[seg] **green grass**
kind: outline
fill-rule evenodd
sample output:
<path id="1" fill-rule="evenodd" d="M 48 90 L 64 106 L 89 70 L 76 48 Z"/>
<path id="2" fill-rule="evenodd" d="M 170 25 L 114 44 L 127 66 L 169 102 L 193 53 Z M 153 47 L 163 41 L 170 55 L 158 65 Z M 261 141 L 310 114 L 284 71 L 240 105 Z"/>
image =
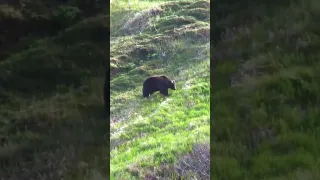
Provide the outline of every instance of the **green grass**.
<path id="1" fill-rule="evenodd" d="M 135 1 L 131 6 L 123 1 L 114 1 L 111 7 L 111 70 L 118 73 L 111 74 L 111 86 L 110 113 L 111 127 L 110 131 L 111 167 L 111 175 L 116 179 L 139 179 L 159 177 L 175 178 L 179 175 L 187 177 L 188 170 L 178 175 L 178 168 L 181 164 L 181 160 L 190 153 L 199 151 L 192 150 L 197 146 L 201 147 L 209 143 L 210 131 L 210 107 L 209 103 L 210 83 L 209 36 L 205 33 L 209 32 L 209 6 L 208 1 L 183 1 L 167 3 L 163 1 Z M 142 99 L 142 83 L 149 75 L 164 74 L 177 82 L 177 90 L 173 91 L 169 90 L 170 97 L 165 99 L 158 93 L 153 94 L 150 99 Z M 191 168 L 190 172 L 196 177 L 207 177 L 209 169 L 196 170 Z M 193 13 L 197 7 L 202 9 L 200 15 Z M 191 158 L 194 164 L 198 158 Z M 203 148 L 207 153 L 210 149 Z M 207 164 L 209 164 L 209 157 L 207 157 Z M 200 173 L 207 173 L 205 176 Z"/>
<path id="2" fill-rule="evenodd" d="M 320 40 L 316 19 L 319 15 L 320 4 L 315 0 L 292 2 L 288 5 L 266 6 L 254 7 L 254 11 L 261 20 L 253 19 L 245 26 L 241 24 L 241 19 L 224 19 L 220 17 L 217 25 L 221 27 L 223 19 L 226 26 L 233 25 L 234 29 L 228 28 L 229 33 L 220 40 L 214 42 L 212 54 L 215 60 L 211 70 L 213 79 L 211 100 L 212 104 L 211 111 L 213 119 L 211 126 L 212 130 L 211 143 L 213 162 L 211 167 L 213 179 L 319 179 L 319 137 L 320 124 L 318 120 L 319 114 L 320 90 L 318 73 L 320 55 L 318 51 Z M 244 12 L 238 10 L 233 12 L 231 16 L 238 17 Z M 229 47 L 228 52 L 224 47 Z M 272 9 L 278 9 L 277 13 Z"/>

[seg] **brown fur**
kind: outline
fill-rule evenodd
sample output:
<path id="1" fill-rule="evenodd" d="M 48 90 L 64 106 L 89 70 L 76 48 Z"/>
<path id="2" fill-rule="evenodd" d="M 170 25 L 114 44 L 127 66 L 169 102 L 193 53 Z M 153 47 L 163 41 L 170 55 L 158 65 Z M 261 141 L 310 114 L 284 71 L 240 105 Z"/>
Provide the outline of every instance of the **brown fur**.
<path id="1" fill-rule="evenodd" d="M 142 94 L 143 92 L 143 97 L 148 97 L 155 92 L 158 91 L 165 96 L 169 96 L 168 91 L 169 88 L 173 90 L 175 90 L 175 81 L 171 81 L 169 78 L 164 75 L 159 75 L 161 76 L 151 76 L 144 81 L 143 85 Z"/>

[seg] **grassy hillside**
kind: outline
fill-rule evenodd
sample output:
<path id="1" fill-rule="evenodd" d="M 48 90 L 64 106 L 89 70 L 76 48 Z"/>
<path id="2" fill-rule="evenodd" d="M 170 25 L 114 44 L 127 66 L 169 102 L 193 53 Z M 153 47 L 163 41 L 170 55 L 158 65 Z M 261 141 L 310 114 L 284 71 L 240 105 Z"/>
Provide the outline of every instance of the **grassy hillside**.
<path id="1" fill-rule="evenodd" d="M 109 153 L 106 125 L 106 121 L 103 117 L 103 109 L 102 92 L 104 79 L 106 58 L 110 55 L 106 49 L 109 45 L 109 26 L 107 13 L 103 8 L 107 4 L 84 4 L 84 1 L 75 1 L 71 0 L 59 3 L 55 1 L 45 1 L 22 0 L 18 1 L 10 1 L 6 4 L 0 5 L 0 24 L 1 28 L 0 37 L 0 161 L 0 179 L 84 179 L 102 177 L 109 179 L 105 170 L 108 166 L 108 160 L 105 154 Z"/>
<path id="2" fill-rule="evenodd" d="M 222 36 L 214 36 L 212 56 L 214 60 L 211 66 L 212 81 L 211 112 L 213 119 L 211 124 L 212 130 L 211 146 L 213 150 L 212 158 L 212 178 L 217 179 L 226 179 L 230 180 L 247 179 L 281 180 L 288 179 L 320 179 L 320 159 L 320 123 L 319 119 L 320 87 L 319 75 L 320 61 L 320 36 L 319 32 L 320 2 L 313 0 L 284 1 L 280 4 L 271 4 L 259 5 L 252 3 L 234 4 L 234 7 L 225 6 L 229 1 L 220 1 L 213 11 L 217 12 L 214 18 L 217 33 Z"/>
<path id="3" fill-rule="evenodd" d="M 112 1 L 110 18 L 111 30 L 111 75 L 110 123 L 111 175 L 116 179 L 144 179 L 165 178 L 174 179 L 178 176 L 191 178 L 195 177 L 205 179 L 209 179 L 210 156 L 209 151 L 210 123 L 210 107 L 209 103 L 210 87 L 210 62 L 209 57 L 210 23 L 210 6 L 209 1 L 175 1 L 171 2 L 159 1 L 134 1 L 130 4 L 124 1 Z M 165 99 L 158 93 L 153 94 L 150 99 L 142 99 L 142 83 L 148 76 L 164 74 L 177 82 L 177 91 L 169 91 L 170 97 Z"/>

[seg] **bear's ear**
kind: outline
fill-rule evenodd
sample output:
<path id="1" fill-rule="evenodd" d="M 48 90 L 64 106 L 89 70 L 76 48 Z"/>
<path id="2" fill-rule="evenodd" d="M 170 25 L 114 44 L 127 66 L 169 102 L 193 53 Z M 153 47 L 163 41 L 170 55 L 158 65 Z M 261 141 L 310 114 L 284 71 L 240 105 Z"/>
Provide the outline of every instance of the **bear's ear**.
<path id="1" fill-rule="evenodd" d="M 175 84 L 175 80 L 172 80 L 172 83 Z"/>

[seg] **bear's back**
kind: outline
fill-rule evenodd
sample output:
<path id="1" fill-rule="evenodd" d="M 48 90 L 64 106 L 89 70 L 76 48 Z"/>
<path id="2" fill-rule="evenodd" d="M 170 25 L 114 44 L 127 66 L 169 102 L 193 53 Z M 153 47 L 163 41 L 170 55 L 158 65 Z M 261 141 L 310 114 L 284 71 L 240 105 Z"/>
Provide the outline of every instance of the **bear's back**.
<path id="1" fill-rule="evenodd" d="M 156 76 L 151 76 L 149 77 L 145 80 L 143 85 L 146 86 L 156 86 L 157 82 L 158 84 L 159 78 Z"/>
<path id="2" fill-rule="evenodd" d="M 147 78 L 144 82 L 144 85 L 147 85 L 156 86 L 163 83 L 163 82 L 170 81 L 170 79 L 164 75 L 160 75 L 156 76 L 151 76 Z"/>

